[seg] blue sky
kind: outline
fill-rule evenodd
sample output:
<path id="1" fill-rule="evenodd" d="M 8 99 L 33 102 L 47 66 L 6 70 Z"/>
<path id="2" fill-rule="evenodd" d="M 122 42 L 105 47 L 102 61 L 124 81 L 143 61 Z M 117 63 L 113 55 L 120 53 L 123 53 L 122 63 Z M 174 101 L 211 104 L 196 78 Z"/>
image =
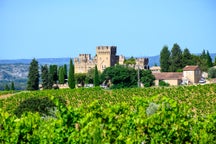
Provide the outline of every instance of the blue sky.
<path id="1" fill-rule="evenodd" d="M 174 43 L 178 43 L 182 49 L 187 47 L 193 53 L 198 53 L 205 49 L 212 53 L 216 52 L 216 0 L 0 0 L 0 59 L 52 58 L 65 57 L 77 57 L 79 53 L 90 53 L 94 57 L 96 50 L 96 46 L 101 45 L 113 45 L 117 46 L 117 54 L 122 54 L 126 56 L 151 56 L 158 55 L 165 44 L 171 49 Z"/>

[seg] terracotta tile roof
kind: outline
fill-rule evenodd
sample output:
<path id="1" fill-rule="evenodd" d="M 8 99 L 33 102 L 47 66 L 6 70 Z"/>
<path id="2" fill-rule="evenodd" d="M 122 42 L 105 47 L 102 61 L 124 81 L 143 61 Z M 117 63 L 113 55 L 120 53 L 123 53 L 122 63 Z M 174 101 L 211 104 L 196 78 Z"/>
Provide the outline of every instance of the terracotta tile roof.
<path id="1" fill-rule="evenodd" d="M 162 72 L 160 73 L 152 73 L 155 77 L 156 80 L 173 80 L 182 79 L 183 75 L 183 73 L 181 72 Z"/>
<path id="2" fill-rule="evenodd" d="M 183 68 L 183 71 L 194 71 L 200 67 L 198 66 L 187 66 Z"/>

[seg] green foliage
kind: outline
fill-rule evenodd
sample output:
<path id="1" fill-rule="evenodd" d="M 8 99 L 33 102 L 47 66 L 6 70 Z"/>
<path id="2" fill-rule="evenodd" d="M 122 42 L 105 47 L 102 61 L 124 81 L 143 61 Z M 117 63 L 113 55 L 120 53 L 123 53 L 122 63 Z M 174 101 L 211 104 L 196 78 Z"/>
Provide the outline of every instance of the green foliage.
<path id="1" fill-rule="evenodd" d="M 86 74 L 82 73 L 76 73 L 75 75 L 75 79 L 77 84 L 81 84 L 82 87 L 84 87 L 85 82 L 86 78 Z"/>
<path id="2" fill-rule="evenodd" d="M 30 64 L 28 78 L 27 86 L 27 90 L 38 90 L 39 88 L 39 72 L 38 68 L 39 69 L 38 65 L 38 61 L 35 59 L 33 59 Z"/>
<path id="3" fill-rule="evenodd" d="M 210 68 L 214 66 L 213 65 L 211 57 L 208 51 L 207 52 L 206 57 L 207 61 L 207 65 L 209 69 Z"/>
<path id="4" fill-rule="evenodd" d="M 5 84 L 4 90 L 7 91 L 11 90 L 10 89 L 8 85 L 9 84 Z"/>
<path id="5" fill-rule="evenodd" d="M 216 66 L 216 55 L 214 61 L 214 66 Z"/>
<path id="6" fill-rule="evenodd" d="M 69 72 L 68 80 L 68 84 L 71 89 L 74 89 L 75 87 L 75 81 L 74 70 L 74 66 L 72 60 L 73 59 L 70 59 L 70 63 Z"/>
<path id="7" fill-rule="evenodd" d="M 64 84 L 65 82 L 65 76 L 64 72 L 65 74 L 64 68 L 65 67 L 61 66 L 59 68 L 59 75 L 58 73 L 59 79 L 58 77 L 59 84 Z"/>
<path id="8" fill-rule="evenodd" d="M 189 49 L 185 48 L 182 54 L 182 68 L 188 65 L 194 65 L 191 53 L 190 53 Z"/>
<path id="9" fill-rule="evenodd" d="M 208 67 L 209 68 L 213 66 L 212 60 L 208 51 L 206 52 L 204 49 L 203 51 L 199 58 L 201 58 L 199 60 L 199 64 L 202 71 L 208 71 Z"/>
<path id="10" fill-rule="evenodd" d="M 54 84 L 55 83 L 56 85 L 58 78 L 58 66 L 56 65 L 50 65 L 49 69 L 49 73 Z"/>
<path id="11" fill-rule="evenodd" d="M 70 106 L 66 106 L 61 103 L 54 97 L 51 98 L 56 107 L 55 117 L 49 117 L 43 118 L 37 113 L 28 113 L 24 114 L 19 118 L 0 109 L 0 141 L 3 143 L 214 143 L 216 138 L 215 131 L 216 133 L 216 113 L 213 113 L 204 117 L 202 116 L 197 116 L 191 111 L 187 105 L 183 104 L 179 104 L 173 99 L 162 96 L 163 97 L 157 96 L 153 97 L 143 98 L 137 97 L 133 98 L 134 102 L 132 106 L 124 102 L 115 104 L 107 103 L 106 107 L 102 107 L 99 101 L 95 101 L 90 104 L 75 109 Z"/>
<path id="12" fill-rule="evenodd" d="M 43 89 L 52 89 L 53 84 L 53 80 L 51 74 L 49 73 L 48 66 L 46 65 L 42 66 L 41 67 L 41 73 L 42 85 Z"/>
<path id="13" fill-rule="evenodd" d="M 179 45 L 175 43 L 173 46 L 172 50 L 171 51 L 170 60 L 170 64 L 169 68 L 171 72 L 177 72 L 178 69 L 182 69 L 182 53 L 181 49 Z"/>
<path id="14" fill-rule="evenodd" d="M 125 58 L 124 63 L 124 64 L 129 65 L 135 65 L 136 63 L 136 62 L 135 58 L 132 57 L 126 60 Z"/>
<path id="15" fill-rule="evenodd" d="M 137 73 L 135 69 L 128 67 L 120 65 L 115 65 L 117 66 L 110 67 L 105 69 L 102 74 L 101 76 L 101 80 L 106 82 L 107 84 L 110 80 L 112 84 L 111 88 L 123 88 L 136 87 L 137 85 Z"/>
<path id="16" fill-rule="evenodd" d="M 66 83 L 66 79 L 68 78 L 67 75 L 68 75 L 67 70 L 67 66 L 68 65 L 64 64 L 64 81 L 65 79 L 64 83 Z"/>
<path id="17" fill-rule="evenodd" d="M 209 67 L 208 74 L 208 78 L 216 78 L 216 68 L 212 68 L 214 67 L 210 68 Z"/>
<path id="18" fill-rule="evenodd" d="M 94 77 L 94 85 L 95 87 L 100 85 L 99 75 L 98 70 L 96 65 L 95 64 Z"/>
<path id="19" fill-rule="evenodd" d="M 154 81 L 155 79 L 154 74 L 153 76 L 151 70 L 142 70 L 141 73 L 141 81 L 144 85 L 144 87 L 150 87 L 154 85 Z"/>
<path id="20" fill-rule="evenodd" d="M 169 86 L 169 83 L 164 82 L 166 81 L 161 80 L 160 82 L 159 80 L 159 86 Z"/>
<path id="21" fill-rule="evenodd" d="M 12 80 L 11 85 L 10 91 L 11 89 L 12 91 L 15 90 L 14 82 Z"/>
<path id="22" fill-rule="evenodd" d="M 169 71 L 169 67 L 170 63 L 169 62 L 170 56 L 170 52 L 167 46 L 164 46 L 160 53 L 160 62 L 161 72 L 168 72 Z"/>
<path id="23" fill-rule="evenodd" d="M 94 79 L 94 75 L 95 69 L 93 68 L 89 70 L 88 71 L 86 75 L 85 83 L 92 84 L 93 84 Z"/>

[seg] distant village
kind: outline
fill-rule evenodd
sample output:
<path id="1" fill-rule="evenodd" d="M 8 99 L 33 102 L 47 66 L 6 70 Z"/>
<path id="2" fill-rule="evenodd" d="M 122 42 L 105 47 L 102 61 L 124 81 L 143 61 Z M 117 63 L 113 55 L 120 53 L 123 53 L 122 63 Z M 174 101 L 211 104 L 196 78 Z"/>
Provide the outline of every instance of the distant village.
<path id="1" fill-rule="evenodd" d="M 160 72 L 160 67 L 158 66 L 149 67 L 148 62 L 149 64 L 149 59 L 147 58 L 135 58 L 135 64 L 133 65 L 128 65 L 130 66 L 141 70 L 146 69 L 150 69 L 155 77 L 155 85 L 158 86 L 160 81 L 163 81 L 167 83 L 171 86 L 175 86 L 184 84 L 186 85 L 202 83 L 205 83 L 206 81 L 199 66 L 196 66 L 190 65 L 183 68 L 183 72 Z M 114 66 L 115 64 L 124 65 L 125 57 L 122 55 L 116 55 L 117 50 L 117 46 L 97 46 L 96 49 L 96 54 L 92 59 L 90 54 L 79 54 L 79 58 L 74 58 L 74 61 L 75 73 L 86 73 L 96 65 L 99 71 L 101 72 L 108 67 Z"/>

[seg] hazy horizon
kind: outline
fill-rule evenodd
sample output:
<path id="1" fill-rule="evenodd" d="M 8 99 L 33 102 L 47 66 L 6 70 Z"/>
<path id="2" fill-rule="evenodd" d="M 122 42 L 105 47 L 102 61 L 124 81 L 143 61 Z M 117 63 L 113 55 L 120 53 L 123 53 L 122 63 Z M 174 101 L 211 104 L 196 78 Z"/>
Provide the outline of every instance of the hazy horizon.
<path id="1" fill-rule="evenodd" d="M 178 43 L 182 50 L 187 47 L 191 53 L 201 53 L 203 49 L 207 50 L 211 53 L 216 53 L 215 43 L 216 31 L 216 8 L 215 10 L 216 2 L 213 0 L 207 0 L 175 1 L 169 0 L 165 1 L 159 0 L 148 0 L 144 1 L 140 0 L 133 1 L 127 0 L 106 0 L 102 1 L 98 0 L 86 1 L 87 0 L 73 1 L 66 0 L 60 1 L 49 0 L 45 1 L 39 0 L 35 1 L 21 0 L 0 0 L 0 48 L 1 50 L 0 59 L 16 59 L 49 58 L 65 58 L 76 57 L 81 53 L 86 53 L 94 56 L 96 52 L 96 46 L 105 45 L 112 45 L 117 46 L 117 54 L 128 57 L 153 56 L 159 55 L 163 46 L 166 45 L 171 49 L 174 43 Z"/>

